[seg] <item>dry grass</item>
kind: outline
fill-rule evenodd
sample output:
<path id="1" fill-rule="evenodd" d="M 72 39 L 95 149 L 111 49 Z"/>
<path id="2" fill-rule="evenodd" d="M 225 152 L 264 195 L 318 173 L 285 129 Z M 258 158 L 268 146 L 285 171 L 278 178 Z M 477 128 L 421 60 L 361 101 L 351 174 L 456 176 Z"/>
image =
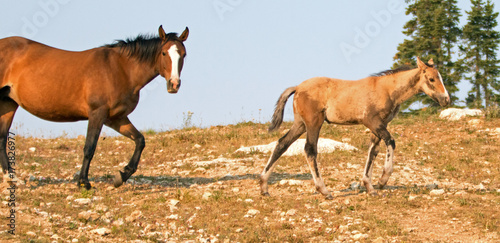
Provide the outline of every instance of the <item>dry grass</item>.
<path id="1" fill-rule="evenodd" d="M 368 197 L 363 191 L 351 190 L 351 184 L 360 181 L 370 137 L 362 126 L 346 126 L 324 125 L 321 136 L 341 141 L 343 140 L 358 148 L 358 152 L 338 152 L 320 155 L 321 171 L 327 187 L 334 192 L 335 200 L 325 201 L 322 196 L 315 194 L 308 168 L 302 156 L 282 157 L 271 179 L 270 192 L 272 197 L 260 197 L 256 178 L 267 161 L 268 154 L 255 153 L 247 154 L 233 152 L 241 146 L 264 144 L 277 140 L 291 124 L 284 124 L 279 132 L 269 134 L 265 124 L 246 123 L 202 129 L 191 128 L 160 133 L 146 131 L 147 144 L 138 170 L 127 184 L 117 189 L 112 188 L 111 175 L 126 164 L 134 148 L 133 143 L 121 137 L 101 138 L 90 170 L 91 182 L 96 188 L 90 191 L 78 190 L 72 176 L 81 166 L 83 139 L 43 139 L 16 137 L 17 176 L 26 183 L 17 190 L 16 237 L 0 232 L 0 240 L 12 240 L 24 242 L 67 242 L 77 238 L 81 242 L 116 242 L 140 240 L 147 242 L 220 240 L 218 241 L 262 242 L 359 241 L 363 242 L 410 241 L 493 241 L 500 236 L 500 193 L 500 147 L 499 136 L 484 130 L 500 127 L 500 119 L 482 119 L 478 126 L 469 125 L 468 120 L 453 122 L 439 120 L 435 115 L 398 117 L 388 128 L 396 139 L 395 170 L 385 190 L 379 191 L 379 197 Z M 381 172 L 385 147 L 383 145 L 374 172 L 375 182 Z M 278 182 L 291 179 L 302 181 L 301 185 L 282 185 Z M 97 228 L 108 228 L 109 234 L 102 236 L 90 232 Z M 436 186 L 446 191 L 440 195 L 431 195 L 429 191 Z M 80 205 L 73 200 L 79 198 L 90 198 L 92 203 Z M 0 231 L 7 230 L 7 220 L 3 216 L 0 222 Z M 4 191 L 1 214 L 8 214 Z M 89 210 L 95 215 L 89 218 L 78 214 Z M 248 215 L 252 209 L 259 211 L 254 215 Z"/>

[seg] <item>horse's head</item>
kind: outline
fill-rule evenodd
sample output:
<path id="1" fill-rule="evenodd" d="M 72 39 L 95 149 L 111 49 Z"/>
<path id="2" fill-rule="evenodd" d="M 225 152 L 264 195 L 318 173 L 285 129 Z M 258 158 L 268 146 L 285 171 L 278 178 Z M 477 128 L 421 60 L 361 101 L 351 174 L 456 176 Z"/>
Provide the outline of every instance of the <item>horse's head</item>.
<path id="1" fill-rule="evenodd" d="M 420 81 L 419 79 L 420 90 L 429 96 L 436 101 L 442 106 L 446 106 L 450 104 L 450 97 L 445 87 L 441 76 L 438 70 L 435 68 L 433 60 L 429 60 L 428 65 L 423 62 L 417 56 L 417 64 L 420 71 Z"/>
<path id="2" fill-rule="evenodd" d="M 167 91 L 170 93 L 177 93 L 180 87 L 181 83 L 180 76 L 183 65 L 184 59 L 186 55 L 186 51 L 185 47 L 183 43 L 188 37 L 189 33 L 189 29 L 187 27 L 179 37 L 175 36 L 175 38 L 172 37 L 171 34 L 166 34 L 161 25 L 159 28 L 159 37 L 161 38 L 162 42 L 161 54 L 160 54 L 158 62 L 159 67 L 158 67 L 160 75 L 164 77 L 167 81 Z"/>

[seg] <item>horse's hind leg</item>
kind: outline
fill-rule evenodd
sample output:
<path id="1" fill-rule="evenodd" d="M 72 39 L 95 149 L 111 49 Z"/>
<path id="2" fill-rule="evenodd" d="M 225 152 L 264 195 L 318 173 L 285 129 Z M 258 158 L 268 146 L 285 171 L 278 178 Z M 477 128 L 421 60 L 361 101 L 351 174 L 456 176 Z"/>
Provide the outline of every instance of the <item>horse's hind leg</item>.
<path id="1" fill-rule="evenodd" d="M 364 184 L 368 194 L 375 195 L 376 193 L 371 182 L 372 178 L 373 163 L 379 151 L 380 138 L 379 138 L 373 134 L 371 136 L 371 144 L 368 152 L 368 156 L 365 167 L 362 181 Z"/>
<path id="2" fill-rule="evenodd" d="M 291 144 L 295 141 L 305 132 L 305 128 L 304 124 L 300 118 L 296 117 L 294 124 L 291 128 L 284 136 L 280 138 L 268 162 L 260 176 L 260 180 L 261 194 L 265 196 L 269 196 L 268 189 L 268 180 L 274 168 L 276 162 L 284 152 L 288 149 Z"/>
<path id="3" fill-rule="evenodd" d="M 129 177 L 137 170 L 141 155 L 143 150 L 145 146 L 145 141 L 144 137 L 131 123 L 127 117 L 119 120 L 114 120 L 105 124 L 112 128 L 121 134 L 133 140 L 136 146 L 133 155 L 130 160 L 128 164 L 124 168 L 123 172 L 119 170 L 119 174 L 114 178 L 114 186 L 117 187 L 121 186 L 125 182 L 126 182 Z"/>
<path id="4" fill-rule="evenodd" d="M 5 97 L 0 97 L 0 161 L 4 175 L 8 172 L 9 166 L 9 162 L 6 150 L 7 141 L 9 129 L 10 129 L 14 115 L 18 107 L 18 104 L 9 98 Z"/>
<path id="5" fill-rule="evenodd" d="M 316 190 L 326 197 L 326 199 L 333 199 L 333 197 L 327 189 L 321 176 L 319 170 L 319 166 L 317 160 L 317 145 L 319 137 L 319 133 L 321 128 L 322 123 L 324 119 L 317 121 L 317 123 L 313 125 L 307 126 L 307 135 L 306 142 L 304 150 L 305 150 L 306 159 L 308 163 L 312 175 L 315 183 Z"/>

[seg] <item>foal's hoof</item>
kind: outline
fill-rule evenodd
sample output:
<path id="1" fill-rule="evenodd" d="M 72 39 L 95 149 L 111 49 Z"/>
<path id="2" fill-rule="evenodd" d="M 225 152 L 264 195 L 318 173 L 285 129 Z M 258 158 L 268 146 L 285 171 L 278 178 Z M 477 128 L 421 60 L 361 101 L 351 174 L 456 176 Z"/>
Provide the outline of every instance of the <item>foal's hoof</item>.
<path id="1" fill-rule="evenodd" d="M 325 196 L 325 199 L 328 200 L 332 200 L 335 198 L 330 194 L 329 194 Z"/>
<path id="2" fill-rule="evenodd" d="M 377 195 L 379 194 L 375 191 L 373 191 L 371 192 L 366 193 L 370 196 L 375 197 L 379 196 Z"/>
<path id="3" fill-rule="evenodd" d="M 120 187 L 123 183 L 123 172 L 119 171 L 118 172 L 115 176 L 114 179 L 114 183 L 113 183 L 115 188 L 116 188 Z"/>
<path id="4" fill-rule="evenodd" d="M 270 196 L 269 192 L 261 192 L 261 195 L 266 197 L 270 197 Z"/>

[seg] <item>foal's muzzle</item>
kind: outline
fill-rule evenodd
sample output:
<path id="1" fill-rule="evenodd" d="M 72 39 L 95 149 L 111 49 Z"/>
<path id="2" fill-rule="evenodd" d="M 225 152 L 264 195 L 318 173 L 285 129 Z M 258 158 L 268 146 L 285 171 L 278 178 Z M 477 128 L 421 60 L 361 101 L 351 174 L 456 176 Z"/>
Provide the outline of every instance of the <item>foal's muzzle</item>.
<path id="1" fill-rule="evenodd" d="M 179 79 L 169 79 L 167 82 L 167 91 L 170 93 L 177 93 L 179 89 L 181 84 L 181 80 Z"/>
<path id="2" fill-rule="evenodd" d="M 450 98 L 448 94 L 439 94 L 435 96 L 435 100 L 440 104 L 440 106 L 444 107 L 449 105 L 451 102 Z"/>

